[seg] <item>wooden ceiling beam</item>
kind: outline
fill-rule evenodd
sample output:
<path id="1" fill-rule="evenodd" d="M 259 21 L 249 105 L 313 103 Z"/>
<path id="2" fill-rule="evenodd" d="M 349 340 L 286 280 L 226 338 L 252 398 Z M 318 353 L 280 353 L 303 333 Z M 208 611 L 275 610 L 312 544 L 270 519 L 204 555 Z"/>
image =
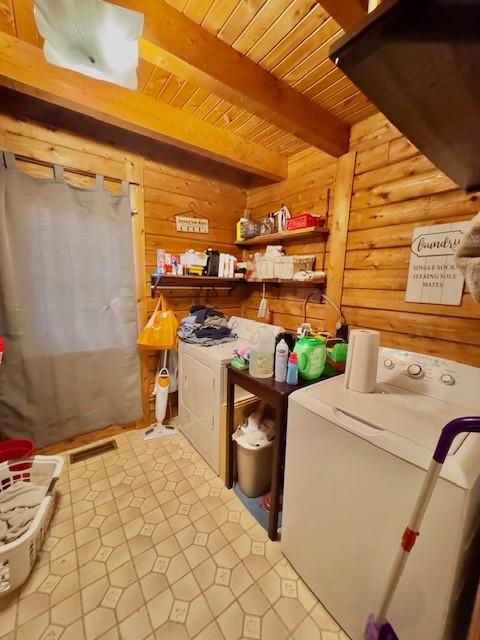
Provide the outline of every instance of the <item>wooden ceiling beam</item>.
<path id="1" fill-rule="evenodd" d="M 348 150 L 349 126 L 322 107 L 316 104 L 212 34 L 163 0 L 110 0 L 113 4 L 144 13 L 145 17 L 141 56 L 148 61 L 165 68 L 181 78 L 192 82 L 235 105 L 244 109 L 334 156 L 340 156 Z"/>
<path id="2" fill-rule="evenodd" d="M 317 3 L 322 6 L 329 15 L 346 31 L 348 31 L 356 27 L 359 23 L 368 13 L 368 0 L 317 0 Z"/>
<path id="3" fill-rule="evenodd" d="M 98 121 L 110 124 L 164 143 L 187 150 L 259 176 L 278 181 L 287 178 L 287 158 L 284 156 L 192 116 L 149 96 L 48 64 L 40 49 L 5 33 L 0 33 L 0 85 L 40 99 L 46 102 L 81 113 Z"/>

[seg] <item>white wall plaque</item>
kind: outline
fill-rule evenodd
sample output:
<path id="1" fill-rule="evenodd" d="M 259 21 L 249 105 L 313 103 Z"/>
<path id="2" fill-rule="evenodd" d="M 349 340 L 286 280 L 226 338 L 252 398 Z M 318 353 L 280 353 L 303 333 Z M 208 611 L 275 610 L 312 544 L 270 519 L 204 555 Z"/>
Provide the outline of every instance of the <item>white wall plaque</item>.
<path id="1" fill-rule="evenodd" d="M 208 219 L 204 218 L 198 218 L 189 216 L 177 215 L 176 218 L 176 230 L 180 232 L 201 233 L 209 233 L 209 223 Z"/>
<path id="2" fill-rule="evenodd" d="M 408 278 L 405 300 L 411 302 L 451 305 L 460 305 L 463 291 L 464 279 L 462 275 L 455 265 L 455 252 L 462 240 L 469 222 L 458 222 L 417 228 L 413 230 Z"/>

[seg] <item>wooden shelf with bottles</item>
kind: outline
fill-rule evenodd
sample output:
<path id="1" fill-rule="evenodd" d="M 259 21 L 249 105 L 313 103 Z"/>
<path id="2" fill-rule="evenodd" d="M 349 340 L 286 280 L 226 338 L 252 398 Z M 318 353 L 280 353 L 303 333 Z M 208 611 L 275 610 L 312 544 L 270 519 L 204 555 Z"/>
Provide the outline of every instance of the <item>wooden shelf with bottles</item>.
<path id="1" fill-rule="evenodd" d="M 292 240 L 309 239 L 320 237 L 326 237 L 329 232 L 327 228 L 315 226 L 294 230 L 263 235 L 235 242 L 236 245 L 241 246 L 248 247 L 256 245 L 263 245 L 272 244 L 276 242 L 287 242 Z"/>

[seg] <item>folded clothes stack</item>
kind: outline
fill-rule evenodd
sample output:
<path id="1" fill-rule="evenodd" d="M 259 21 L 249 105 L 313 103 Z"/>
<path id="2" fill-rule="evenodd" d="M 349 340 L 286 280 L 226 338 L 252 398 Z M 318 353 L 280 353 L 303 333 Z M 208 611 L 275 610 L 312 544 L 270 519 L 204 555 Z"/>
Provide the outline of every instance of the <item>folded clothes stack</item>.
<path id="1" fill-rule="evenodd" d="M 226 319 L 222 313 L 212 308 L 201 305 L 195 305 L 190 308 L 190 315 L 182 320 L 177 332 L 180 339 L 186 342 L 206 346 L 211 346 L 235 340 L 237 336 L 230 328 Z"/>
<path id="2" fill-rule="evenodd" d="M 46 488 L 25 482 L 17 482 L 11 487 L 0 493 L 0 546 L 13 542 L 26 532 L 30 526 L 46 493 Z"/>

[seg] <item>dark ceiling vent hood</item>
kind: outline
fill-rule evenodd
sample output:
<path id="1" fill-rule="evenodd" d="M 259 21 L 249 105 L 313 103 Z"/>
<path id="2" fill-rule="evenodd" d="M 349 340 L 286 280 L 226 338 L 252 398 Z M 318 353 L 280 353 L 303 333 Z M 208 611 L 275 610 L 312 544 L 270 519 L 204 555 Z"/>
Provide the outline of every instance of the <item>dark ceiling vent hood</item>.
<path id="1" fill-rule="evenodd" d="M 361 23 L 357 29 L 337 41 L 329 54 L 340 68 L 414 145 L 461 187 L 468 191 L 480 189 L 480 0 L 385 0 L 382 4 Z"/>

